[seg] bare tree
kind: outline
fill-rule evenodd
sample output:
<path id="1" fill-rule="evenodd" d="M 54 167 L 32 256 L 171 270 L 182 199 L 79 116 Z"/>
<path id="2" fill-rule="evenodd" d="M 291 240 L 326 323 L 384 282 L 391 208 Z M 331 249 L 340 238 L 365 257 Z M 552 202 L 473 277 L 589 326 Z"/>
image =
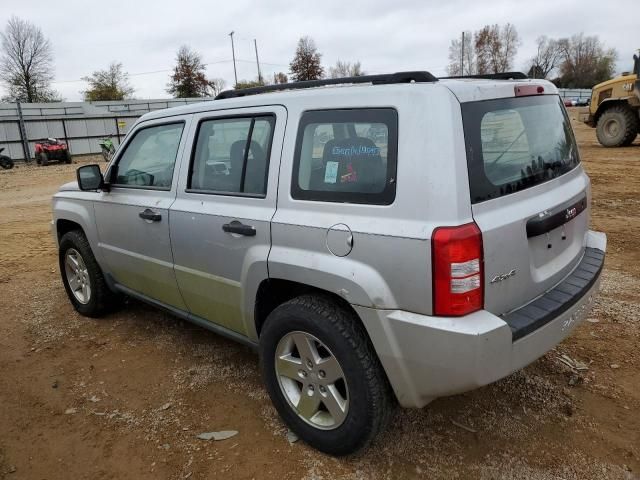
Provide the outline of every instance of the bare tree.
<path id="1" fill-rule="evenodd" d="M 476 58 L 473 40 L 473 34 L 469 31 L 464 31 L 464 46 L 463 43 L 462 38 L 452 40 L 449 49 L 449 64 L 447 68 L 448 75 L 452 76 L 473 75 L 477 73 L 476 64 Z"/>
<path id="2" fill-rule="evenodd" d="M 335 65 L 329 68 L 329 78 L 339 78 L 361 76 L 365 74 L 361 67 L 361 63 L 357 61 L 353 63 L 338 60 Z"/>
<path id="3" fill-rule="evenodd" d="M 13 15 L 8 21 L 4 32 L 0 34 L 2 49 L 0 57 L 0 81 L 5 85 L 9 92 L 8 99 L 30 102 L 46 102 L 59 100 L 58 95 L 50 86 L 53 79 L 53 54 L 49 40 L 45 37 L 40 28 Z"/>
<path id="4" fill-rule="evenodd" d="M 537 48 L 536 55 L 529 60 L 528 67 L 528 76 L 534 78 L 539 78 L 546 79 L 554 72 L 561 62 L 563 57 L 561 45 L 559 41 L 543 35 L 537 38 Z"/>
<path id="5" fill-rule="evenodd" d="M 273 83 L 276 84 L 283 84 L 288 83 L 288 77 L 285 73 L 281 72 L 278 72 L 273 74 Z"/>
<path id="6" fill-rule="evenodd" d="M 288 77 L 285 73 L 281 72 L 278 72 L 273 74 L 273 83 L 276 84 L 283 84 L 288 83 Z"/>
<path id="7" fill-rule="evenodd" d="M 560 66 L 560 73 L 559 84 L 564 87 L 573 88 L 591 88 L 596 84 L 609 79 L 613 76 L 617 54 L 616 50 L 611 48 L 607 49 L 602 43 L 597 36 L 586 36 L 582 32 L 569 38 L 558 40 L 562 51 L 563 60 Z"/>
<path id="8" fill-rule="evenodd" d="M 90 77 L 84 77 L 81 79 L 89 83 L 89 88 L 82 92 L 85 101 L 122 100 L 131 97 L 135 90 L 128 84 L 128 73 L 123 70 L 122 63 L 112 62 L 106 70 L 100 70 L 93 72 Z"/>
<path id="9" fill-rule="evenodd" d="M 492 25 L 488 25 L 484 27 L 474 35 L 475 47 L 475 51 L 477 59 L 477 73 L 481 74 L 498 73 L 505 72 L 511 70 L 513 66 L 513 62 L 520 43 L 519 37 L 515 28 L 512 24 L 508 23 L 502 27 L 496 24 Z"/>
<path id="10" fill-rule="evenodd" d="M 292 77 L 294 81 L 314 80 L 322 78 L 324 73 L 324 69 L 321 65 L 321 55 L 317 50 L 314 40 L 310 36 L 305 36 L 299 39 L 296 51 L 294 58 L 290 64 L 290 69 Z"/>
<path id="11" fill-rule="evenodd" d="M 209 88 L 211 91 L 212 96 L 216 96 L 223 91 L 226 86 L 226 82 L 224 79 L 220 78 L 214 78 L 210 80 L 209 79 L 208 85 L 209 83 Z"/>

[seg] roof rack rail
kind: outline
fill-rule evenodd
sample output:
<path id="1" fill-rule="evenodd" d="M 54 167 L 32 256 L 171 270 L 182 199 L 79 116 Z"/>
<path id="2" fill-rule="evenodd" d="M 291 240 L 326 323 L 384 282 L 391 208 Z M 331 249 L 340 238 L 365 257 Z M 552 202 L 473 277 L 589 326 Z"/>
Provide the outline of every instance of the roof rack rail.
<path id="1" fill-rule="evenodd" d="M 437 82 L 438 78 L 426 71 L 411 71 L 407 72 L 398 72 L 390 74 L 368 75 L 331 79 L 313 80 L 263 86 L 237 90 L 229 90 L 219 93 L 215 98 L 215 100 L 240 97 L 276 91 L 311 88 L 329 85 L 346 84 L 355 84 L 370 83 L 375 85 L 382 84 L 392 84 L 418 82 Z"/>
<path id="2" fill-rule="evenodd" d="M 505 72 L 490 74 L 482 74 L 461 76 L 457 76 L 439 77 L 441 79 L 482 79 L 505 80 L 515 80 L 528 79 L 529 77 L 525 74 L 521 72 L 513 71 L 515 72 Z"/>

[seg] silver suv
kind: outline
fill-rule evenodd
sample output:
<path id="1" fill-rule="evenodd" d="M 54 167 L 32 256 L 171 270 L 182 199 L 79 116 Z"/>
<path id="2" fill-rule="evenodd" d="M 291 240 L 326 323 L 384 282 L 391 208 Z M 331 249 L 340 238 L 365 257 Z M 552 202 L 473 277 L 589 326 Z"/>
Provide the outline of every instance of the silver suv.
<path id="1" fill-rule="evenodd" d="M 53 199 L 53 226 L 63 283 L 74 308 L 84 316 L 101 316 L 118 305 L 123 294 L 134 297 L 259 350 L 265 385 L 284 422 L 310 445 L 329 454 L 344 455 L 365 447 L 388 423 L 394 406 L 422 407 L 436 398 L 465 391 L 493 382 L 532 362 L 565 338 L 586 315 L 598 288 L 606 246 L 606 235 L 589 230 L 590 182 L 583 169 L 567 114 L 553 84 L 513 74 L 502 77 L 439 79 L 424 71 L 270 86 L 222 93 L 215 101 L 149 113 L 139 118 L 102 176 L 98 165 L 80 166 L 76 181 L 63 186 Z"/>

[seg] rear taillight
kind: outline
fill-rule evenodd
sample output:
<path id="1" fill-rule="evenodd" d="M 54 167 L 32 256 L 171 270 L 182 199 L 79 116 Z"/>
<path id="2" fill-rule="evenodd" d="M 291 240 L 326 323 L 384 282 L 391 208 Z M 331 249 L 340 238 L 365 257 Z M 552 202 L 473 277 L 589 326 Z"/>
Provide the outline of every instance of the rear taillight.
<path id="1" fill-rule="evenodd" d="M 479 310 L 483 308 L 483 261 L 482 234 L 475 222 L 455 227 L 440 227 L 435 229 L 432 238 L 433 300 L 434 314 L 444 316 L 461 316 Z"/>

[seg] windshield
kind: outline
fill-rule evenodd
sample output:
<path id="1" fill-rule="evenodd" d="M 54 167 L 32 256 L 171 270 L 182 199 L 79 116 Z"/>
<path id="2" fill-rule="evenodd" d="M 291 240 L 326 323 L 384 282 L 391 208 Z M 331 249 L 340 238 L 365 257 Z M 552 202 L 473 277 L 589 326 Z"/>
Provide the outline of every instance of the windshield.
<path id="1" fill-rule="evenodd" d="M 463 104 L 462 109 L 467 147 L 467 159 L 472 203 L 476 203 L 505 195 L 534 186 L 560 176 L 574 168 L 579 162 L 578 152 L 568 116 L 558 97 L 554 95 L 542 96 L 519 97 L 467 103 Z"/>

